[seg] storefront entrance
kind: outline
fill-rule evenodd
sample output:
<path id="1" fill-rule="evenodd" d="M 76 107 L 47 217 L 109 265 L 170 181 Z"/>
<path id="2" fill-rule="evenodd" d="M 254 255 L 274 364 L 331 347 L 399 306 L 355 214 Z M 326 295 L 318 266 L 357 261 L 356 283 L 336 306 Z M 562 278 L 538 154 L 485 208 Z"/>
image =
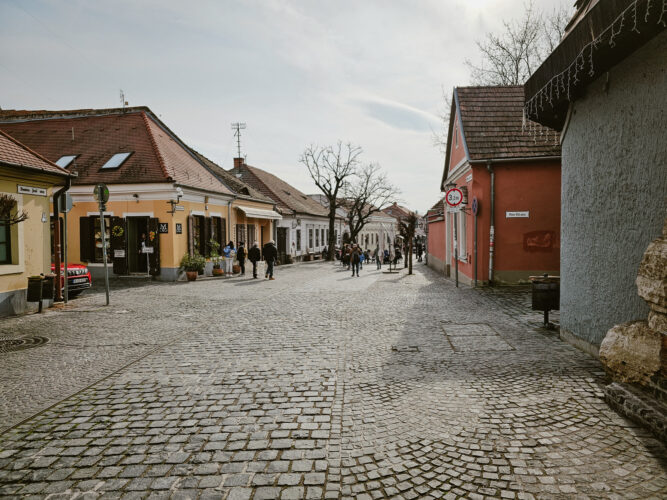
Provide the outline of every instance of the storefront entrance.
<path id="1" fill-rule="evenodd" d="M 149 255 L 146 250 L 146 247 L 151 248 L 148 238 L 148 227 L 149 217 L 127 217 L 127 238 L 128 272 L 131 274 L 148 274 L 149 265 L 148 264 Z"/>
<path id="2" fill-rule="evenodd" d="M 139 274 L 156 276 L 160 274 L 159 222 L 157 218 L 150 218 L 146 216 L 130 216 L 124 217 L 111 217 L 111 252 L 113 260 L 113 272 L 117 275 Z"/>

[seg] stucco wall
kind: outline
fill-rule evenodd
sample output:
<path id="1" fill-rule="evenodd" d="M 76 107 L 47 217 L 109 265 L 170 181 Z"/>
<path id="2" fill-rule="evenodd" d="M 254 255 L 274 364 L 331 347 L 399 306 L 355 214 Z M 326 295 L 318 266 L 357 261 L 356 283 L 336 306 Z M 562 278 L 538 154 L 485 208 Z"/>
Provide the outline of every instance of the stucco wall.
<path id="1" fill-rule="evenodd" d="M 645 318 L 648 310 L 643 300 L 638 297 L 635 282 L 639 263 L 648 244 L 660 234 L 667 207 L 667 142 L 665 134 L 665 96 L 667 92 L 667 32 L 664 32 L 610 71 L 608 87 L 605 91 L 606 74 L 590 85 L 585 96 L 574 103 L 570 123 L 565 135 L 562 148 L 561 279 L 561 326 L 583 340 L 598 346 L 610 327 L 621 322 Z"/>

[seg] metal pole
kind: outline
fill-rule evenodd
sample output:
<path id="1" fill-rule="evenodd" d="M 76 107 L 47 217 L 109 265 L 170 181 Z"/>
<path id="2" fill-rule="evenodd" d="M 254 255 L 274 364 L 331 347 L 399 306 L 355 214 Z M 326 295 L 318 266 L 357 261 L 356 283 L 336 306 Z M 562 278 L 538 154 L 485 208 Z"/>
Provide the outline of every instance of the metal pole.
<path id="1" fill-rule="evenodd" d="M 478 278 L 477 259 L 478 257 L 477 242 L 477 216 L 475 213 L 474 218 L 474 285 L 476 288 L 477 284 Z"/>
<path id="2" fill-rule="evenodd" d="M 102 242 L 104 267 L 105 281 L 106 303 L 108 306 L 110 302 L 109 297 L 109 282 L 108 269 L 107 256 L 105 227 L 104 210 L 104 206 L 100 202 L 100 222 Z"/>
<path id="3" fill-rule="evenodd" d="M 63 210 L 63 230 L 62 241 L 63 249 L 64 271 L 64 303 L 68 303 L 68 284 L 69 280 L 68 276 L 68 263 L 67 240 L 67 210 Z M 65 193 L 61 196 L 62 204 L 63 208 L 67 209 L 66 199 L 65 201 L 66 195 Z"/>
<path id="4" fill-rule="evenodd" d="M 455 213 L 454 218 L 454 236 L 455 258 L 455 285 L 457 288 L 459 283 L 458 276 L 458 239 L 457 232 L 458 220 L 457 213 Z"/>

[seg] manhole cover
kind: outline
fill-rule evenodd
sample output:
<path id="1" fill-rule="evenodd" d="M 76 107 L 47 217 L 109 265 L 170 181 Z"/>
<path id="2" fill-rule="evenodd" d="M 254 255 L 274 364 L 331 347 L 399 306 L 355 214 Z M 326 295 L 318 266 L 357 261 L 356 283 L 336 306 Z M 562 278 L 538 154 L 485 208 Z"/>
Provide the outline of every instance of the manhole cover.
<path id="1" fill-rule="evenodd" d="M 34 336 L 35 337 L 13 338 L 4 338 L 0 337 L 0 353 L 4 353 L 27 349 L 40 346 L 49 342 L 48 337 Z"/>

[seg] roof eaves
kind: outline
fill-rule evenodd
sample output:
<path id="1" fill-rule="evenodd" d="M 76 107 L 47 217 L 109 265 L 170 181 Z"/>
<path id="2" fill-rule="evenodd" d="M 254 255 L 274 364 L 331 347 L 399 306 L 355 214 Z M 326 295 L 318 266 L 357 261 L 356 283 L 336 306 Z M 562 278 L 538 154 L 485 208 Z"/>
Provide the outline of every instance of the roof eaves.
<path id="1" fill-rule="evenodd" d="M 68 177 L 77 177 L 76 173 L 72 173 L 61 167 L 52 162 L 37 152 L 33 150 L 27 146 L 18 141 L 10 135 L 0 129 L 0 134 L 1 134 L 20 148 L 24 149 L 41 160 L 48 164 L 52 167 L 62 172 L 61 173 L 55 172 L 51 172 L 55 175 L 62 175 Z M 37 167 L 32 167 L 32 169 L 38 170 L 49 171 Z M 31 168 L 30 166 L 22 165 L 17 165 L 26 168 Z M 4 163 L 10 163 L 9 161 Z"/>

